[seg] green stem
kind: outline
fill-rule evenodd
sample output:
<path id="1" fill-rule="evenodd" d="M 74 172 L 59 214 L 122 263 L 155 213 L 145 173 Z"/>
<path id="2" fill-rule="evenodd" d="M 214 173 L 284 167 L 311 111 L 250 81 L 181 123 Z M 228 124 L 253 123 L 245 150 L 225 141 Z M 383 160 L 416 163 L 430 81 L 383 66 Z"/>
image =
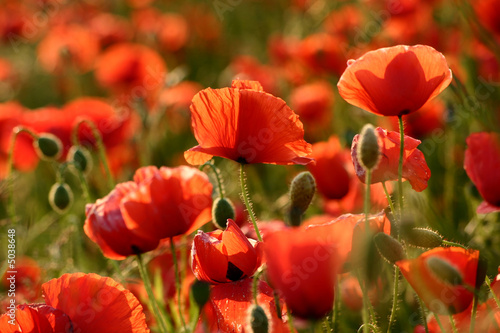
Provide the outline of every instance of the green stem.
<path id="1" fill-rule="evenodd" d="M 491 287 L 491 281 L 487 275 L 485 278 L 485 281 L 492 295 L 492 296 L 496 303 L 499 308 L 500 308 L 500 301 L 494 291 Z"/>
<path id="2" fill-rule="evenodd" d="M 365 228 L 366 228 L 365 232 L 368 237 L 370 231 L 369 224 L 369 217 L 371 198 L 370 199 L 371 183 L 371 170 L 367 168 L 366 172 L 365 183 L 366 181 L 366 186 L 364 202 L 365 223 Z"/>
<path id="3" fill-rule="evenodd" d="M 434 316 L 436 320 L 436 323 L 437 321 L 439 327 L 440 327 L 441 332 L 447 332 L 445 331 L 440 319 L 439 320 L 439 316 L 435 313 L 434 312 Z"/>
<path id="4" fill-rule="evenodd" d="M 291 332 L 296 332 L 296 331 L 293 324 L 293 319 L 291 315 L 289 307 L 287 307 L 287 319 L 290 333 Z"/>
<path id="5" fill-rule="evenodd" d="M 251 205 L 248 193 L 245 182 L 246 180 L 244 169 L 244 164 L 240 164 L 240 181 L 242 194 L 246 208 L 250 217 L 257 236 L 258 241 L 262 241 L 262 238 L 259 230 L 258 227 L 253 209 Z"/>
<path id="6" fill-rule="evenodd" d="M 88 185 L 88 184 L 81 170 L 77 169 L 77 172 L 78 176 L 82 189 L 83 195 L 84 193 L 84 198 L 87 203 L 93 202 Z"/>
<path id="7" fill-rule="evenodd" d="M 458 333 L 454 320 L 452 314 L 449 314 L 449 319 L 452 329 L 453 333 Z"/>
<path id="8" fill-rule="evenodd" d="M 275 302 L 276 312 L 279 319 L 282 319 L 282 311 L 281 309 L 279 296 L 277 292 L 275 290 L 273 293 L 274 300 Z"/>
<path id="9" fill-rule="evenodd" d="M 474 333 L 475 322 L 477 309 L 478 296 L 476 295 L 474 295 L 472 307 L 470 324 L 469 331 L 470 333 Z"/>
<path id="10" fill-rule="evenodd" d="M 74 145 L 79 145 L 78 132 L 80 125 L 84 123 L 90 127 L 93 136 L 96 142 L 97 150 L 107 178 L 108 186 L 110 191 L 115 187 L 115 183 L 109 167 L 109 165 L 101 135 L 99 131 L 93 122 L 87 119 L 81 119 L 76 125 L 73 129 L 72 134 L 72 141 Z"/>
<path id="11" fill-rule="evenodd" d="M 264 271 L 261 267 L 255 274 L 253 278 L 252 285 L 252 296 L 253 294 L 255 304 L 258 304 L 258 298 L 257 300 L 258 292 L 258 282 L 261 275 Z"/>
<path id="12" fill-rule="evenodd" d="M 419 306 L 421 314 L 422 317 L 425 330 L 426 333 L 430 333 L 429 332 L 427 321 L 427 317 L 425 307 L 423 302 L 418 295 L 419 294 L 415 294 L 418 300 L 419 304 Z"/>
<path id="13" fill-rule="evenodd" d="M 340 285 L 338 276 L 337 276 L 335 288 L 334 302 L 334 306 L 332 318 L 332 328 L 333 328 L 332 332 L 335 333 L 339 332 L 338 322 L 340 317 L 341 298 L 340 295 Z"/>
<path id="14" fill-rule="evenodd" d="M 403 195 L 402 174 L 403 167 L 404 147 L 404 129 L 402 117 L 400 114 L 398 117 L 399 124 L 400 138 L 400 153 L 399 157 L 398 174 L 398 191 L 399 201 L 400 217 L 400 221 L 403 213 Z"/>
<path id="15" fill-rule="evenodd" d="M 393 301 L 390 318 L 389 319 L 388 328 L 387 332 L 390 333 L 395 320 L 396 313 L 398 300 L 399 286 L 399 269 L 396 265 L 394 268 L 394 276 L 393 297 Z"/>
<path id="16" fill-rule="evenodd" d="M 222 200 L 224 198 L 225 192 L 223 187 L 222 180 L 220 176 L 220 172 L 216 166 L 210 161 L 205 163 L 199 167 L 199 170 L 202 170 L 205 166 L 209 166 L 212 170 L 215 175 L 217 182 L 219 194 L 219 196 Z"/>
<path id="17" fill-rule="evenodd" d="M 177 302 L 180 319 L 181 322 L 184 330 L 185 333 L 186 331 L 186 324 L 184 318 L 182 309 L 181 292 L 180 272 L 178 268 L 178 263 L 176 251 L 174 242 L 173 237 L 170 237 L 170 243 L 171 249 L 174 268 L 175 280 L 175 285 L 177 294 L 178 302 Z"/>
<path id="18" fill-rule="evenodd" d="M 151 307 L 157 322 L 160 327 L 160 332 L 167 333 L 167 331 L 163 316 L 161 316 L 158 304 L 152 290 L 151 283 L 140 253 L 137 253 L 136 257 L 141 277 L 144 283 L 145 288 L 148 295 L 150 306 Z"/>
<path id="19" fill-rule="evenodd" d="M 387 189 L 385 182 L 382 182 L 382 186 L 387 199 L 392 213 L 394 217 L 396 217 L 396 213 L 392 199 Z"/>
<path id="20" fill-rule="evenodd" d="M 459 247 L 465 249 L 466 249 L 468 248 L 464 245 L 457 243 L 449 241 L 443 240 L 442 243 L 444 245 Z"/>
<path id="21" fill-rule="evenodd" d="M 371 172 L 370 168 L 365 170 L 366 174 L 365 179 L 366 186 L 364 202 L 365 224 L 365 244 L 367 247 L 370 240 L 370 235 L 369 216 L 368 218 L 370 207 L 370 192 L 371 176 Z M 367 293 L 365 280 L 361 278 L 361 273 L 358 277 L 359 283 L 362 290 L 363 304 L 363 310 L 362 314 L 363 320 L 363 332 L 368 333 L 369 329 L 368 325 L 369 319 L 369 312 L 368 307 L 369 301 Z M 366 277 L 366 273 L 362 275 Z"/>

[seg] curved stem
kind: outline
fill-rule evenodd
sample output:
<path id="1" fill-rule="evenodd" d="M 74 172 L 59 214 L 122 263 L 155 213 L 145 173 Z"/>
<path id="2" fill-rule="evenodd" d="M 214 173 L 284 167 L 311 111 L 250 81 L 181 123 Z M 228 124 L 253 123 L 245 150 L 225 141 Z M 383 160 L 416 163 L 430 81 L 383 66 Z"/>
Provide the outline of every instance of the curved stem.
<path id="1" fill-rule="evenodd" d="M 136 256 L 140 274 L 145 286 L 146 291 L 148 295 L 150 306 L 152 309 L 155 317 L 160 327 L 160 331 L 163 333 L 167 333 L 167 331 L 163 316 L 160 313 L 159 307 L 151 287 L 151 283 L 140 253 L 138 252 Z"/>
<path id="2" fill-rule="evenodd" d="M 402 115 L 398 116 L 399 125 L 400 137 L 400 153 L 399 157 L 398 174 L 398 193 L 399 199 L 400 219 L 401 219 L 403 212 L 403 195 L 402 174 L 403 167 L 404 147 L 404 128 L 403 124 Z"/>
<path id="3" fill-rule="evenodd" d="M 382 182 L 382 186 L 387 199 L 392 213 L 394 217 L 396 217 L 396 213 L 392 199 L 387 189 L 385 182 Z"/>
<path id="4" fill-rule="evenodd" d="M 244 164 L 240 164 L 240 181 L 242 194 L 246 208 L 250 217 L 256 233 L 258 240 L 258 241 L 262 241 L 262 239 L 256 220 L 255 215 L 252 208 L 247 190 L 246 183 L 245 184 L 246 179 L 244 169 Z"/>
<path id="5" fill-rule="evenodd" d="M 209 166 L 211 168 L 215 175 L 217 181 L 219 194 L 219 196 L 222 200 L 224 198 L 225 192 L 223 187 L 222 180 L 220 176 L 220 172 L 216 166 L 210 161 L 205 163 L 199 167 L 199 170 L 202 170 L 205 166 Z"/>
<path id="6" fill-rule="evenodd" d="M 104 168 L 108 184 L 109 190 L 111 190 L 115 187 L 115 183 L 109 167 L 109 164 L 107 159 L 105 150 L 101 135 L 99 131 L 93 122 L 87 119 L 82 119 L 77 123 L 73 129 L 72 134 L 72 141 L 75 146 L 79 144 L 78 132 L 80 125 L 84 123 L 90 127 L 93 136 L 96 142 L 97 149 L 98 151 L 99 157 Z"/>
<path id="7" fill-rule="evenodd" d="M 388 329 L 387 332 L 390 333 L 393 325 L 395 321 L 395 319 L 397 308 L 398 299 L 399 287 L 399 269 L 396 265 L 394 268 L 394 276 L 393 297 L 393 301 L 390 318 L 389 319 Z"/>
<path id="8" fill-rule="evenodd" d="M 181 295 L 181 291 L 180 272 L 178 268 L 178 263 L 176 251 L 174 242 L 173 237 L 170 237 L 170 243 L 171 249 L 174 268 L 175 280 L 175 284 L 177 293 L 178 303 L 177 301 L 179 316 L 180 316 L 180 320 L 183 326 L 184 332 L 186 331 L 186 325 L 183 314 L 182 308 Z"/>

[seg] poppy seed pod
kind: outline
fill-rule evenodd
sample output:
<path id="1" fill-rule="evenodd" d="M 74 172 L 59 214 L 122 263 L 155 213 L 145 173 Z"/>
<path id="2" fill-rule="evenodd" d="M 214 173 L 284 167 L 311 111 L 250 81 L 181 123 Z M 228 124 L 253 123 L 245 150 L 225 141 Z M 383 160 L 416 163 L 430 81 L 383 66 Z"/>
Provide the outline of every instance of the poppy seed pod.
<path id="1" fill-rule="evenodd" d="M 371 124 L 366 124 L 362 129 L 360 136 L 360 139 L 358 147 L 358 154 L 360 163 L 365 170 L 371 170 L 375 168 L 378 164 L 380 160 L 380 148 L 378 142 L 378 136 L 374 128 Z"/>
<path id="2" fill-rule="evenodd" d="M 405 252 L 403 247 L 399 241 L 388 235 L 382 232 L 380 232 L 374 236 L 374 240 L 377 248 L 381 256 L 389 262 L 389 263 L 394 264 L 398 261 L 406 258 Z"/>
<path id="3" fill-rule="evenodd" d="M 290 187 L 290 209 L 289 213 L 290 221 L 291 225 L 296 226 L 300 225 L 302 216 L 305 212 L 309 206 L 312 200 L 316 190 L 316 183 L 314 178 L 310 172 L 306 171 L 297 175 L 293 180 Z"/>
<path id="4" fill-rule="evenodd" d="M 226 198 L 218 198 L 213 202 L 212 211 L 212 221 L 215 226 L 220 229 L 225 229 L 227 225 L 227 220 L 230 219 L 235 220 L 235 210 L 234 206 L 230 200 Z"/>
<path id="5" fill-rule="evenodd" d="M 92 158 L 89 151 L 85 148 L 81 146 L 72 146 L 68 152 L 67 159 L 68 162 L 72 162 L 72 165 L 78 170 L 84 173 L 86 173 L 91 170 L 92 166 Z"/>
<path id="6" fill-rule="evenodd" d="M 249 325 L 251 329 L 250 331 L 254 333 L 269 333 L 269 320 L 263 308 L 257 304 L 250 307 L 249 310 L 249 315 L 247 320 Z"/>
<path id="7" fill-rule="evenodd" d="M 50 133 L 43 133 L 32 143 L 38 155 L 41 159 L 50 160 L 56 160 L 61 156 L 62 152 L 62 143 L 60 139 L 56 136 Z"/>
<path id="8" fill-rule="evenodd" d="M 446 283 L 454 286 L 463 284 L 463 278 L 459 271 L 451 264 L 446 260 L 442 259 L 438 257 L 430 257 L 427 261 L 427 265 L 431 273 L 435 275 L 435 277 L 442 281 Z"/>
<path id="9" fill-rule="evenodd" d="M 416 247 L 427 248 L 432 248 L 437 247 L 442 245 L 443 239 L 441 235 L 434 231 L 428 229 L 420 228 L 413 228 L 405 231 L 402 235 L 407 243 L 411 245 Z"/>
<path id="10" fill-rule="evenodd" d="M 63 214 L 71 204 L 73 200 L 73 194 L 71 188 L 65 183 L 55 183 L 51 188 L 49 194 L 49 202 L 51 206 L 56 212 Z"/>

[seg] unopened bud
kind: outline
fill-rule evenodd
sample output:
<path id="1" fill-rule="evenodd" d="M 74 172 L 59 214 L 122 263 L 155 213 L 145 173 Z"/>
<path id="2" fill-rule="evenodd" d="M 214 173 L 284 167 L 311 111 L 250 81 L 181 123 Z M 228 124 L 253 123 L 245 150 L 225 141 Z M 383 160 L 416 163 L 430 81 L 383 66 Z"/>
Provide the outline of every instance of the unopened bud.
<path id="1" fill-rule="evenodd" d="M 427 259 L 426 263 L 431 273 L 437 278 L 443 282 L 454 286 L 463 284 L 463 279 L 461 273 L 451 264 L 447 261 L 438 257 L 434 256 Z"/>
<path id="2" fill-rule="evenodd" d="M 56 212 L 63 214 L 71 204 L 73 200 L 73 194 L 71 188 L 65 183 L 55 183 L 51 188 L 49 194 L 49 202 L 51 206 Z"/>
<path id="3" fill-rule="evenodd" d="M 62 144 L 60 139 L 56 136 L 50 133 L 43 133 L 32 143 L 39 157 L 43 159 L 52 160 L 58 159 L 62 153 Z"/>
<path id="4" fill-rule="evenodd" d="M 269 333 L 269 321 L 267 316 L 264 310 L 261 306 L 257 305 L 252 305 L 249 309 L 248 323 L 251 329 L 250 332 L 257 333 Z"/>
<path id="5" fill-rule="evenodd" d="M 202 309 L 204 305 L 208 302 L 210 295 L 210 284 L 207 283 L 199 280 L 195 280 L 195 281 L 192 285 L 190 291 L 193 298 L 196 304 L 198 305 L 199 309 Z"/>
<path id="6" fill-rule="evenodd" d="M 72 166 L 83 173 L 87 173 L 92 167 L 92 158 L 89 151 L 85 148 L 81 146 L 72 146 L 68 152 L 67 161 L 72 163 Z"/>
<path id="7" fill-rule="evenodd" d="M 403 247 L 401 243 L 392 237 L 384 233 L 380 232 L 374 236 L 374 240 L 377 248 L 381 256 L 389 262 L 389 263 L 394 264 L 398 261 L 406 258 L 405 252 Z"/>
<path id="8" fill-rule="evenodd" d="M 234 221 L 235 215 L 235 209 L 232 203 L 229 199 L 225 198 L 218 198 L 213 202 L 212 211 L 212 221 L 217 228 L 221 229 L 225 229 L 227 224 L 227 219 L 233 219 Z"/>
<path id="9" fill-rule="evenodd" d="M 293 180 L 290 187 L 290 209 L 289 213 L 290 217 L 290 224 L 294 226 L 300 225 L 302 216 L 305 212 L 309 206 L 314 196 L 316 189 L 316 185 L 315 180 L 311 173 L 307 171 L 298 174 Z"/>
<path id="10" fill-rule="evenodd" d="M 434 231 L 428 229 L 422 228 L 414 228 L 405 231 L 402 235 L 407 243 L 411 245 L 416 247 L 427 248 L 432 248 L 437 247 L 442 245 L 443 239 L 441 235 Z"/>
<path id="11" fill-rule="evenodd" d="M 362 167 L 366 170 L 370 170 L 376 167 L 379 162 L 380 158 L 380 148 L 378 144 L 378 136 L 374 128 L 371 124 L 366 124 L 362 129 L 360 136 L 358 145 L 357 150 L 358 159 Z"/>

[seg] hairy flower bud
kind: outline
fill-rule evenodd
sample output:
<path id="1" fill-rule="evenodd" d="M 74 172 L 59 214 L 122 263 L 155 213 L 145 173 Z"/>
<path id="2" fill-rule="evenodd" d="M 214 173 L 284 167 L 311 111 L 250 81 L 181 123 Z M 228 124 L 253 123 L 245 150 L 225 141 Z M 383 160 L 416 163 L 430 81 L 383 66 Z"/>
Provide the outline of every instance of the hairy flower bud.
<path id="1" fill-rule="evenodd" d="M 60 139 L 56 136 L 50 133 L 43 133 L 32 143 L 38 155 L 41 159 L 52 160 L 56 160 L 61 156 L 62 152 L 62 143 Z"/>
<path id="2" fill-rule="evenodd" d="M 459 271 L 451 264 L 448 261 L 435 256 L 434 256 L 427 259 L 427 265 L 429 269 L 435 277 L 444 282 L 451 285 L 463 285 L 463 278 Z"/>
<path id="3" fill-rule="evenodd" d="M 366 124 L 362 129 L 360 136 L 357 154 L 358 152 L 359 161 L 361 165 L 365 170 L 369 170 L 373 169 L 378 165 L 380 158 L 380 148 L 378 142 L 378 137 L 373 126 L 370 124 Z"/>
<path id="4" fill-rule="evenodd" d="M 400 242 L 388 235 L 384 233 L 380 232 L 374 236 L 374 240 L 377 248 L 381 256 L 389 262 L 389 263 L 394 264 L 398 261 L 406 258 L 404 249 Z"/>
<path id="5" fill-rule="evenodd" d="M 422 228 L 413 228 L 405 231 L 402 235 L 407 243 L 411 245 L 416 247 L 427 248 L 432 248 L 437 247 L 442 245 L 443 239 L 441 235 L 434 231 L 428 229 Z"/>
<path id="6" fill-rule="evenodd" d="M 269 320 L 264 310 L 261 306 L 257 305 L 252 305 L 249 309 L 248 323 L 251 329 L 250 331 L 254 333 L 269 333 Z"/>
<path id="7" fill-rule="evenodd" d="M 234 220 L 235 216 L 235 209 L 232 203 L 229 199 L 225 198 L 218 198 L 213 202 L 212 211 L 212 222 L 217 228 L 225 230 L 227 225 L 227 220 L 230 219 Z"/>
<path id="8" fill-rule="evenodd" d="M 293 180 L 290 187 L 290 212 L 289 210 L 290 224 L 296 226 L 300 225 L 302 216 L 305 212 L 309 206 L 313 198 L 314 194 L 316 190 L 316 185 L 315 180 L 311 173 L 307 171 L 298 174 Z"/>
<path id="9" fill-rule="evenodd" d="M 68 162 L 72 162 L 72 166 L 81 172 L 86 173 L 91 170 L 92 166 L 92 158 L 90 152 L 85 148 L 81 146 L 72 146 L 68 152 L 67 159 Z"/>
<path id="10" fill-rule="evenodd" d="M 73 200 L 73 194 L 71 188 L 65 183 L 55 183 L 51 188 L 49 194 L 49 202 L 52 208 L 57 212 L 63 214 L 71 204 Z"/>

